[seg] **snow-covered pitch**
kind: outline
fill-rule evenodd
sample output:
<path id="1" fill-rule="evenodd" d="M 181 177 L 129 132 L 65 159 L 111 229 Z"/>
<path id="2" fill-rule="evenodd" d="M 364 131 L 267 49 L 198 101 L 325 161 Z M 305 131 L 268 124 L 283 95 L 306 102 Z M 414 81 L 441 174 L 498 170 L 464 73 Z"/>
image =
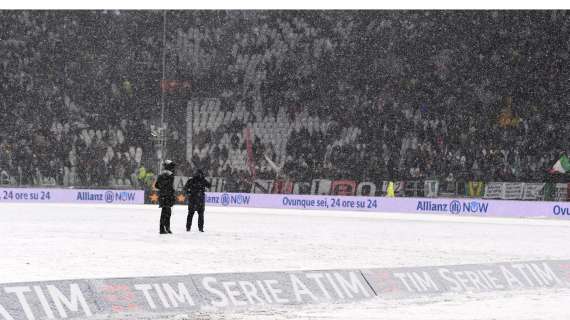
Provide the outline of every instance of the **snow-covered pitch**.
<path id="1" fill-rule="evenodd" d="M 182 275 L 193 273 L 235 272 L 406 267 L 570 258 L 570 220 L 512 219 L 434 215 L 254 209 L 207 207 L 205 233 L 197 232 L 197 215 L 191 232 L 185 232 L 186 206 L 176 206 L 172 212 L 172 235 L 158 235 L 159 210 L 156 206 L 142 205 L 132 206 L 110 205 L 17 204 L 1 203 L 0 208 L 0 283 L 65 279 Z M 542 289 L 533 291 L 518 291 L 472 294 L 452 294 L 435 297 L 385 301 L 379 298 L 357 303 L 303 306 L 277 306 L 245 311 L 190 315 L 175 315 L 172 319 L 460 319 L 570 319 L 570 289 Z"/>

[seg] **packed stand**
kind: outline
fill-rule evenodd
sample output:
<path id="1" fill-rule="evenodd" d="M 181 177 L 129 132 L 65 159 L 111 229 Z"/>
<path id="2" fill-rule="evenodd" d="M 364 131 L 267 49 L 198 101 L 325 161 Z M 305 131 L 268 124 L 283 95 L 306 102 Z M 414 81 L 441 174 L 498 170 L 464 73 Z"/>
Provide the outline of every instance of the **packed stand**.
<path id="1" fill-rule="evenodd" d="M 149 138 L 152 120 L 151 96 L 138 81 L 155 81 L 140 76 L 158 68 L 149 57 L 149 50 L 158 50 L 152 36 L 147 34 L 137 39 L 137 31 L 141 33 L 139 22 L 145 20 L 122 17 L 115 12 L 17 11 L 1 11 L 0 22 L 2 31 L 0 57 L 2 96 L 2 112 L 0 116 L 0 184 L 129 187 L 141 185 L 137 175 L 144 163 L 153 163 L 156 156 Z M 139 67 L 132 72 L 134 62 Z M 123 54 L 135 52 L 132 57 Z"/>
<path id="2" fill-rule="evenodd" d="M 193 74 L 202 70 L 208 70 L 202 79 L 212 87 L 204 96 L 217 96 L 224 108 L 240 114 L 244 108 L 253 120 L 245 119 L 237 126 L 256 128 L 267 123 L 266 117 L 278 119 L 285 109 L 287 115 L 285 124 L 271 125 L 272 129 L 287 128 L 288 134 L 277 142 L 285 145 L 285 153 L 277 152 L 274 158 L 254 157 L 262 177 L 281 175 L 304 181 L 314 178 L 347 178 L 361 180 L 401 179 L 406 180 L 438 179 L 449 181 L 460 179 L 507 181 L 544 181 L 546 171 L 568 147 L 568 60 L 570 16 L 565 11 L 531 12 L 434 12 L 305 12 L 223 12 L 210 22 L 211 28 L 179 29 L 177 49 L 194 58 L 179 67 Z M 260 148 L 282 149 L 262 134 L 256 136 Z M 245 154 L 246 145 L 240 137 L 234 145 Z M 244 170 L 247 159 L 231 169 Z M 223 138 L 213 141 L 227 147 Z"/>
<path id="3" fill-rule="evenodd" d="M 302 181 L 318 178 L 369 180 L 473 179 L 491 181 L 543 181 L 547 170 L 569 146 L 569 45 L 570 14 L 562 11 L 171 11 L 167 12 L 166 79 L 191 80 L 191 91 L 166 94 L 167 156 L 180 162 L 180 174 L 188 175 L 196 168 L 203 168 L 209 176 L 226 177 L 233 190 L 246 191 L 253 172 L 260 179 L 284 177 Z M 0 169 L 23 184 L 35 184 L 34 176 L 52 177 L 57 185 L 102 185 L 126 179 L 132 185 L 139 183 L 139 167 L 154 168 L 160 155 L 150 132 L 160 117 L 163 12 L 153 11 L 90 12 L 9 12 L 1 12 L 0 67 L 3 87 L 0 152 Z M 186 130 L 192 123 L 190 142 Z M 186 142 L 193 147 L 186 152 Z"/>

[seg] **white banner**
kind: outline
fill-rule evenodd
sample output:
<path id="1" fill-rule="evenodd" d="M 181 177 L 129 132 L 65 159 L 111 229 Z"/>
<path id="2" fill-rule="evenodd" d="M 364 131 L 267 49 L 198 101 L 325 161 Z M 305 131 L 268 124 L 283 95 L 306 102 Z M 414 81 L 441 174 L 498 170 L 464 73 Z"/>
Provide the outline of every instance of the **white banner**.
<path id="1" fill-rule="evenodd" d="M 439 193 L 439 181 L 437 180 L 428 180 L 424 181 L 424 196 L 427 197 L 437 197 Z"/>
<path id="2" fill-rule="evenodd" d="M 251 193 L 257 193 L 262 194 L 267 193 L 271 193 L 272 188 L 273 186 L 274 180 L 270 180 L 256 179 L 254 184 L 252 185 L 251 189 Z"/>
<path id="3" fill-rule="evenodd" d="M 327 179 L 313 179 L 312 182 L 311 190 L 311 194 L 316 195 L 329 195 L 331 191 L 331 187 L 332 181 Z"/>
<path id="4" fill-rule="evenodd" d="M 182 176 L 175 176 L 174 179 L 174 189 L 177 191 L 182 191 L 183 188 L 186 182 L 189 178 L 190 177 Z"/>
<path id="5" fill-rule="evenodd" d="M 312 183 L 306 182 L 296 182 L 293 187 L 293 194 L 297 194 L 308 193 L 310 192 L 311 184 Z"/>
<path id="6" fill-rule="evenodd" d="M 6 171 L 2 170 L 0 170 L 0 185 L 6 185 L 4 186 L 11 185 L 12 181 L 11 177 L 10 176 Z"/>
<path id="7" fill-rule="evenodd" d="M 564 183 L 557 183 L 556 186 L 555 191 L 556 189 L 555 197 L 554 201 L 566 201 L 570 200 L 568 196 L 568 184 Z"/>
<path id="8" fill-rule="evenodd" d="M 208 191 L 213 192 L 221 192 L 225 191 L 224 188 L 225 184 L 225 180 L 224 178 L 216 177 L 208 177 L 207 180 L 211 183 L 212 187 L 208 189 Z M 190 178 L 191 177 L 181 176 L 175 176 L 174 181 L 174 187 L 176 191 L 182 191 L 185 184 Z"/>
<path id="9" fill-rule="evenodd" d="M 489 199 L 502 199 L 504 198 L 505 188 L 504 183 L 496 182 L 490 182 L 486 184 L 485 189 L 485 193 L 484 198 Z"/>
<path id="10" fill-rule="evenodd" d="M 521 199 L 523 198 L 524 184 L 525 183 L 504 183 L 504 197 L 501 199 L 514 200 Z"/>
<path id="11" fill-rule="evenodd" d="M 211 183 L 211 187 L 209 190 L 212 192 L 221 192 L 225 191 L 225 178 L 215 177 L 214 178 L 210 178 L 209 181 Z"/>
<path id="12" fill-rule="evenodd" d="M 524 193 L 523 196 L 523 200 L 542 200 L 544 197 L 544 189 L 545 183 L 525 183 Z"/>

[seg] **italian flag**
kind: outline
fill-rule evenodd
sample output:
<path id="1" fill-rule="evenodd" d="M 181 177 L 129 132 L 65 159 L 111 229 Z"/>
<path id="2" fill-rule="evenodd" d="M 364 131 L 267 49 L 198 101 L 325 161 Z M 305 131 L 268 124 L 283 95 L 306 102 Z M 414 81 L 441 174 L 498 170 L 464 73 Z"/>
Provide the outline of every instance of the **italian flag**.
<path id="1" fill-rule="evenodd" d="M 549 171 L 551 173 L 565 173 L 570 172 L 570 160 L 567 155 L 562 155 L 561 157 L 554 165 Z"/>

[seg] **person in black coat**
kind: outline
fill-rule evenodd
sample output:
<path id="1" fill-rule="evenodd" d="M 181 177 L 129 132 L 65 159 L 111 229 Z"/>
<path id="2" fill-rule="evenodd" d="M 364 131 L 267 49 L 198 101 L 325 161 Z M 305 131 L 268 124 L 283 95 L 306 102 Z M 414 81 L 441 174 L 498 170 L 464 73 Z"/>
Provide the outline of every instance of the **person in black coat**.
<path id="1" fill-rule="evenodd" d="M 175 202 L 174 177 L 174 173 L 176 164 L 170 160 L 166 160 L 163 164 L 164 170 L 158 177 L 154 187 L 158 189 L 159 199 L 159 207 L 162 208 L 160 220 L 160 234 L 171 234 L 170 225 L 171 209 Z"/>
<path id="2" fill-rule="evenodd" d="M 205 179 L 204 174 L 200 169 L 194 175 L 194 176 L 187 181 L 184 187 L 184 191 L 189 198 L 188 203 L 188 214 L 186 227 L 187 231 L 190 231 L 192 223 L 194 212 L 198 211 L 198 227 L 200 232 L 204 232 L 204 222 L 205 200 L 205 188 L 211 188 L 211 184 Z"/>

